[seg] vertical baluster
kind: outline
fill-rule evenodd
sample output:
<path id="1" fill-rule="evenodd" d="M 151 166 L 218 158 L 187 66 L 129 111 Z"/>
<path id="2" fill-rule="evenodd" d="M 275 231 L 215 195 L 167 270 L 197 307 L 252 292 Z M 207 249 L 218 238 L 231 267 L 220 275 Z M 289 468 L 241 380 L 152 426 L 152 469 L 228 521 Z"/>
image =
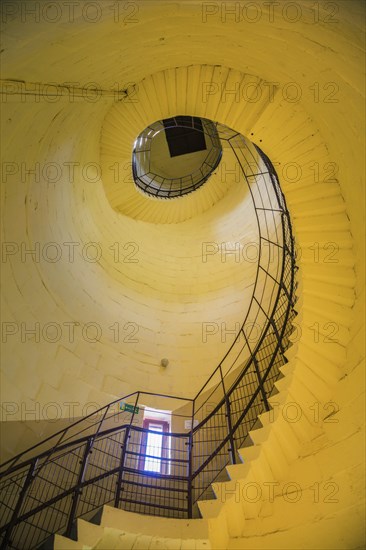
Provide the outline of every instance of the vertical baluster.
<path id="1" fill-rule="evenodd" d="M 227 427 L 228 427 L 230 446 L 229 450 L 231 457 L 232 464 L 236 464 L 236 453 L 234 436 L 233 431 L 229 397 L 226 392 L 222 370 L 221 364 L 220 366 L 220 371 L 221 381 L 223 389 L 225 401 L 226 411 Z"/>
<path id="2" fill-rule="evenodd" d="M 191 429 L 188 438 L 188 481 L 187 479 L 188 487 L 188 492 L 187 496 L 188 502 L 187 504 L 188 508 L 187 513 L 188 511 L 188 517 L 190 520 L 193 516 L 193 435 L 194 421 L 195 405 L 195 401 L 193 401 L 192 404 Z"/>
<path id="3" fill-rule="evenodd" d="M 13 512 L 9 525 L 7 529 L 1 546 L 1 550 L 5 550 L 11 543 L 11 536 L 17 520 L 18 516 L 23 504 L 26 497 L 27 492 L 35 476 L 34 474 L 38 461 L 38 457 L 32 461 L 30 465 L 22 488 L 20 492 L 19 497 Z"/>
<path id="4" fill-rule="evenodd" d="M 264 387 L 262 378 L 259 371 L 258 362 L 255 356 L 253 356 L 253 361 L 258 381 L 262 396 L 262 399 L 264 403 L 265 408 L 268 412 L 270 410 L 270 406 L 269 405 Z"/>
<path id="5" fill-rule="evenodd" d="M 73 524 L 75 520 L 78 502 L 82 491 L 81 487 L 80 487 L 84 480 L 89 457 L 93 444 L 94 440 L 94 436 L 90 436 L 87 440 L 82 460 L 80 462 L 80 467 L 77 484 L 73 494 L 72 503 L 65 535 L 69 538 L 71 536 Z"/>
<path id="6" fill-rule="evenodd" d="M 129 426 L 126 429 L 123 446 L 121 446 L 122 450 L 121 454 L 120 465 L 118 473 L 116 492 L 115 498 L 114 507 L 118 508 L 121 497 L 122 486 L 123 476 L 125 465 L 128 443 L 130 436 L 132 424 L 135 414 L 139 400 L 140 392 L 137 392 L 134 407 Z"/>
<path id="7" fill-rule="evenodd" d="M 121 454 L 120 467 L 119 467 L 117 483 L 114 507 L 118 508 L 120 500 L 121 488 L 123 477 L 123 473 L 126 455 L 129 436 L 130 436 L 130 426 L 126 427 L 125 435 L 123 444 L 121 447 L 122 451 Z"/>

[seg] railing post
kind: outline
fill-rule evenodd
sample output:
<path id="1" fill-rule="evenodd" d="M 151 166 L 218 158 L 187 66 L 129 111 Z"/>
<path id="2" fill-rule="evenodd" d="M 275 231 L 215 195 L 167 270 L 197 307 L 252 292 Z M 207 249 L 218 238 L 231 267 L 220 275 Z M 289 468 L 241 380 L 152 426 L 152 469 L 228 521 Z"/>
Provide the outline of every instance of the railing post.
<path id="1" fill-rule="evenodd" d="M 278 346 L 280 350 L 281 353 L 283 354 L 285 351 L 283 347 L 283 346 L 280 335 L 279 336 L 278 330 L 276 326 L 275 322 L 273 318 L 271 318 L 270 321 L 270 323 L 272 327 L 277 340 Z"/>
<path id="2" fill-rule="evenodd" d="M 101 430 L 102 425 L 109 411 L 111 405 L 109 403 L 107 407 L 106 405 L 105 411 L 98 425 L 98 427 L 95 433 L 94 434 L 94 440 L 96 439 L 99 434 L 99 433 Z"/>
<path id="3" fill-rule="evenodd" d="M 123 473 L 126 454 L 129 436 L 130 434 L 130 426 L 127 426 L 126 429 L 123 445 L 121 446 L 122 450 L 119 470 L 118 475 L 116 491 L 114 506 L 114 507 L 118 508 L 119 506 L 121 490 L 121 486 L 123 478 Z"/>
<path id="4" fill-rule="evenodd" d="M 5 550 L 11 542 L 10 538 L 18 517 L 19 513 L 21 509 L 28 490 L 34 478 L 34 474 L 38 461 L 38 457 L 32 461 L 29 467 L 25 481 L 19 495 L 19 497 L 13 512 L 9 525 L 7 529 L 1 546 L 1 550 Z"/>
<path id="5" fill-rule="evenodd" d="M 262 378 L 259 371 L 258 362 L 255 356 L 253 354 L 253 361 L 258 380 L 259 386 L 261 391 L 262 397 L 263 402 L 266 409 L 269 412 L 270 408 L 266 394 L 264 387 Z"/>
<path id="6" fill-rule="evenodd" d="M 72 530 L 75 519 L 79 498 L 82 493 L 80 486 L 84 481 L 89 455 L 90 454 L 95 440 L 98 435 L 101 428 L 103 422 L 109 410 L 110 405 L 108 405 L 98 425 L 96 433 L 92 435 L 87 439 L 86 446 L 83 457 L 80 463 L 81 465 L 78 478 L 77 486 L 75 491 L 73 495 L 72 503 L 65 535 L 70 538 L 72 533 Z"/>
<path id="7" fill-rule="evenodd" d="M 221 380 L 223 388 L 224 396 L 225 400 L 226 412 L 227 423 L 229 435 L 230 446 L 229 450 L 231 457 L 232 464 L 236 464 L 236 458 L 235 439 L 234 439 L 232 423 L 230 405 L 230 401 L 225 389 L 224 379 L 223 376 L 222 369 L 221 365 L 219 366 L 220 370 Z"/>
<path id="8" fill-rule="evenodd" d="M 188 492 L 187 496 L 188 502 L 187 504 L 188 508 L 188 517 L 190 520 L 193 516 L 193 485 L 192 487 L 193 479 L 193 435 L 194 421 L 195 405 L 195 401 L 193 401 L 192 404 L 191 429 L 188 438 Z"/>
<path id="9" fill-rule="evenodd" d="M 119 470 L 118 475 L 114 507 L 118 508 L 120 500 L 121 490 L 121 485 L 122 485 L 124 469 L 127 450 L 129 437 L 130 437 L 131 428 L 138 402 L 140 394 L 140 392 L 137 392 L 134 407 L 129 426 L 126 427 L 126 430 L 123 445 L 121 446 L 122 450 Z"/>
<path id="10" fill-rule="evenodd" d="M 90 436 L 87 440 L 82 460 L 80 462 L 80 467 L 78 479 L 76 488 L 73 495 L 71 508 L 65 535 L 70 538 L 71 537 L 72 529 L 75 519 L 79 498 L 82 493 L 82 489 L 80 487 L 84 480 L 88 461 L 89 456 L 94 440 L 94 436 Z"/>

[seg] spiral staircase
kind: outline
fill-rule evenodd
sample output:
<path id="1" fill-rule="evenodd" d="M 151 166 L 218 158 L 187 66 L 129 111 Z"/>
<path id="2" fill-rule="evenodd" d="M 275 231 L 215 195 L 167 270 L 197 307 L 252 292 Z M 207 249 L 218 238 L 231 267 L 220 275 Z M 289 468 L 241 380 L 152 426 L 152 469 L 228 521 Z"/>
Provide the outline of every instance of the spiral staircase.
<path id="1" fill-rule="evenodd" d="M 145 472 L 140 461 L 151 457 L 142 442 L 150 430 L 134 425 L 134 419 L 144 401 L 146 391 L 124 397 L 60 432 L 4 464 L 1 476 L 1 491 L 4 501 L 2 548 L 35 548 L 48 543 L 49 536 L 59 532 L 75 537 L 75 521 L 79 518 L 91 518 L 102 506 L 113 502 L 117 509 L 172 518 L 206 518 L 205 499 L 213 497 L 211 484 L 221 478 L 229 464 L 239 462 L 261 412 L 270 410 L 269 400 L 286 359 L 285 352 L 289 348 L 295 309 L 295 251 L 290 218 L 274 167 L 266 155 L 238 133 L 217 123 L 212 130 L 226 149 L 226 159 L 231 155 L 240 166 L 243 184 L 248 186 L 258 227 L 259 253 L 256 278 L 248 312 L 234 341 L 221 361 L 194 399 L 187 398 L 188 411 L 181 407 L 173 412 L 173 417 L 190 419 L 191 432 L 171 431 L 161 463 L 160 473 Z M 118 407 L 119 402 L 130 408 L 131 420 L 127 425 Z M 190 529 L 194 531 L 207 522 L 198 519 Z M 183 194 L 182 182 L 169 182 L 170 193 L 176 184 Z M 146 151 L 146 141 L 140 137 L 138 149 Z M 83 536 L 78 523 L 77 536 L 81 541 Z M 211 136 L 206 127 L 204 131 L 206 139 Z M 154 398 L 175 398 L 156 394 Z M 150 181 L 157 181 L 154 173 Z M 207 414 L 207 406 L 214 408 Z M 203 182 L 208 176 L 202 173 Z M 55 548 L 60 544 L 56 538 Z M 166 183 L 162 180 L 159 189 Z"/>
<path id="2" fill-rule="evenodd" d="M 362 86 L 353 72 L 356 56 L 353 48 L 360 22 L 354 17 L 361 7 L 354 3 L 344 16 L 342 35 L 333 40 L 330 28 L 322 25 L 324 43 L 332 46 L 324 49 L 316 40 L 307 20 L 298 33 L 284 23 L 284 34 L 294 37 L 294 56 L 300 52 L 296 40 L 309 54 L 300 68 L 289 52 L 283 53 L 282 36 L 276 37 L 272 26 L 259 27 L 262 44 L 254 54 L 249 43 L 258 44 L 252 27 L 243 40 L 239 27 L 232 26 L 231 40 L 238 45 L 244 40 L 249 56 L 247 73 L 242 72 L 242 50 L 227 47 L 232 57 L 232 68 L 214 64 L 218 54 L 204 57 L 213 63 L 206 66 L 192 48 L 179 67 L 164 61 L 153 66 L 156 72 L 145 78 L 146 71 L 138 68 L 138 104 L 124 99 L 106 110 L 91 124 L 95 131 L 103 118 L 101 161 L 105 167 L 119 159 L 130 162 L 132 142 L 149 123 L 184 113 L 221 122 L 257 143 L 269 155 L 277 171 L 293 227 L 298 255 L 297 319 L 293 319 L 290 307 L 279 361 L 263 394 L 260 382 L 255 386 L 262 406 L 253 409 L 253 415 L 240 437 L 229 428 L 227 420 L 240 376 L 257 376 L 257 372 L 234 371 L 236 379 L 226 383 L 228 372 L 215 371 L 218 379 L 209 389 L 217 393 L 217 409 L 211 418 L 225 416 L 226 435 L 221 439 L 225 456 L 194 506 L 187 506 L 185 518 L 142 515 L 147 509 L 125 510 L 115 506 L 115 484 L 112 499 L 97 502 L 93 509 L 79 515 L 89 478 L 62 487 L 54 504 L 45 493 L 45 507 L 38 512 L 37 491 L 27 494 L 29 487 L 42 483 L 33 473 L 51 472 L 52 459 L 56 465 L 62 451 L 56 444 L 58 439 L 71 437 L 71 447 L 81 428 L 79 424 L 45 443 L 40 454 L 36 449 L 7 463 L 2 479 L 5 489 L 3 546 L 24 547 L 23 534 L 31 548 L 55 533 L 55 548 L 261 548 L 289 548 L 296 547 L 329 548 L 363 548 L 362 464 L 358 458 L 364 441 L 363 414 L 362 322 L 360 313 L 359 260 L 363 253 L 357 241 L 359 234 L 353 197 L 358 195 L 356 190 L 359 129 L 356 97 Z M 103 178 L 104 191 L 113 209 L 132 218 L 157 223 L 175 223 L 205 211 L 228 190 L 214 173 L 202 188 L 168 206 L 168 201 L 152 202 L 136 190 L 128 178 L 123 190 L 110 176 Z M 280 73 L 281 82 L 312 72 L 315 55 L 321 57 L 320 67 L 335 66 L 342 90 L 355 100 L 337 107 L 338 129 L 335 133 L 327 104 L 311 106 L 309 101 L 289 105 L 276 85 L 273 96 L 262 78 L 254 76 L 255 59 L 263 61 L 258 72 L 276 81 L 273 65 Z M 251 97 L 238 101 L 222 94 L 237 83 L 262 85 L 261 99 L 254 101 Z M 112 404 L 95 417 L 96 440 L 88 432 L 73 460 L 82 462 L 88 444 L 105 436 L 102 420 L 107 420 Z M 316 179 L 312 168 L 303 170 L 300 178 L 284 177 L 283 167 L 295 160 L 302 167 L 311 167 L 315 157 L 325 176 Z M 61 525 L 48 523 L 46 516 L 62 499 L 68 506 Z M 158 12 L 149 14 L 143 22 L 144 32 L 159 33 Z M 211 25 L 211 32 L 225 45 L 227 36 L 221 23 Z M 194 434 L 204 433 L 205 419 L 192 432 L 187 449 L 195 449 Z M 174 29 L 175 7 L 168 5 L 164 16 Z M 58 106 L 48 106 L 56 120 L 55 130 L 62 130 Z M 195 10 L 193 4 L 182 11 L 182 21 L 189 20 Z M 185 92 L 204 88 L 207 96 Z M 81 110 L 85 123 L 91 111 Z M 336 52 L 338 38 L 342 41 L 339 57 Z M 40 466 L 31 461 L 42 454 Z M 124 399 L 134 406 L 136 397 Z M 7 483 L 16 486 L 16 491 L 7 489 Z M 347 211 L 353 203 L 351 221 Z M 119 429 L 122 438 L 128 426 Z M 33 539 L 26 532 L 38 532 Z M 352 62 L 345 63 L 347 52 Z M 291 335 L 290 321 L 295 329 Z"/>

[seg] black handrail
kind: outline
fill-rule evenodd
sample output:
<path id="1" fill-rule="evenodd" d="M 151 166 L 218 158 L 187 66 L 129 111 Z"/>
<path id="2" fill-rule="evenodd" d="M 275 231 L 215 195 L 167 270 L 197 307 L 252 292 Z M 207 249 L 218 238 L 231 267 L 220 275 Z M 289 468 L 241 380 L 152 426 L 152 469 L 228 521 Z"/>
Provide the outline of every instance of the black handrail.
<path id="1" fill-rule="evenodd" d="M 1 530 L 2 548 L 35 548 L 53 533 L 62 532 L 70 537 L 76 517 L 88 517 L 105 503 L 128 510 L 172 517 L 193 517 L 198 515 L 196 504 L 199 499 L 212 497 L 210 486 L 226 465 L 237 461 L 237 451 L 243 444 L 261 412 L 269 409 L 268 398 L 279 375 L 279 367 L 286 362 L 284 351 L 288 348 L 295 302 L 295 253 L 290 218 L 273 165 L 259 148 L 249 143 L 240 135 L 221 125 L 215 124 L 221 140 L 226 140 L 240 167 L 252 199 L 259 232 L 259 256 L 253 292 L 248 311 L 237 335 L 218 366 L 194 398 L 135 391 L 122 399 L 133 408 L 129 422 L 120 422 L 122 412 L 112 408 L 122 400 L 117 400 L 69 426 L 3 464 L 0 476 L 0 490 L 3 497 L 3 510 Z M 184 403 L 174 421 L 190 420 L 190 431 L 174 430 L 164 433 L 161 455 L 156 458 L 160 472 L 145 470 L 145 459 L 156 459 L 141 443 L 143 438 L 155 432 L 135 424 L 138 408 L 149 396 L 174 399 Z M 271 243 L 278 248 L 276 271 L 271 273 L 270 257 L 267 265 L 262 265 L 265 260 L 262 240 Z M 252 350 L 250 345 L 251 329 L 247 331 L 246 322 L 254 314 L 254 323 L 262 317 L 265 322 Z M 271 283 L 270 291 L 258 297 L 256 293 Z M 260 299 L 265 294 L 270 297 L 269 305 L 263 306 Z M 48 448 L 34 456 L 38 448 L 48 443 Z M 264 274 L 264 281 L 260 279 L 260 269 Z M 274 231 L 270 230 L 269 222 L 273 222 Z M 277 231 L 277 221 L 282 231 Z M 111 427 L 113 420 L 118 424 Z M 240 338 L 245 340 L 243 347 Z"/>

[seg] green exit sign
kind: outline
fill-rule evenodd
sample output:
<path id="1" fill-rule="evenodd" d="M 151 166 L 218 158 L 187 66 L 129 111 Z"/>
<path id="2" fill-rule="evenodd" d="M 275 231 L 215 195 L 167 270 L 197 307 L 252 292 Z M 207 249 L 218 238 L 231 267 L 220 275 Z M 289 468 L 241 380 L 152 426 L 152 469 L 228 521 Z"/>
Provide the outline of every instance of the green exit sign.
<path id="1" fill-rule="evenodd" d="M 133 413 L 138 414 L 139 412 L 139 407 L 135 407 L 134 405 L 122 402 L 121 402 L 119 407 L 121 411 Z"/>

